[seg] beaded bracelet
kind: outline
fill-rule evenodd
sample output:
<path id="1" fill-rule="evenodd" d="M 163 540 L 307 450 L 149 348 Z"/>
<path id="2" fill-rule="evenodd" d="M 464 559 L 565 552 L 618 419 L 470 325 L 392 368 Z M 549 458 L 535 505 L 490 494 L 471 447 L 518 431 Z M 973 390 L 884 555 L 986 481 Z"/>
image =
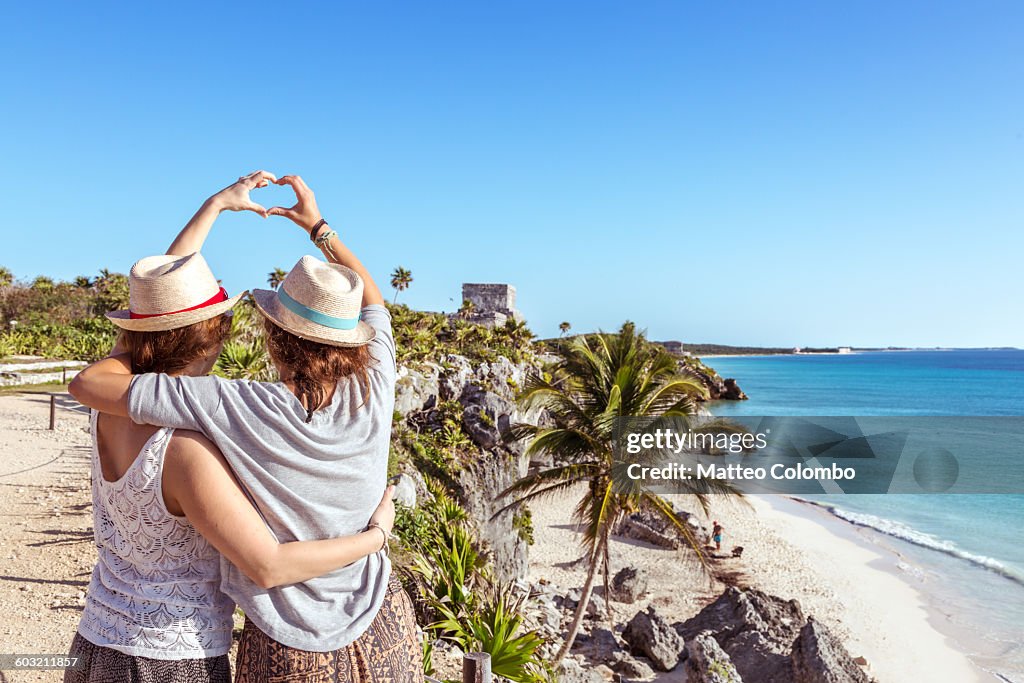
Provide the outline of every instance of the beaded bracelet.
<path id="1" fill-rule="evenodd" d="M 334 231 L 329 229 L 321 235 L 317 237 L 314 243 L 319 248 L 323 249 L 325 244 L 329 241 L 332 236 L 336 236 L 338 234 Z"/>

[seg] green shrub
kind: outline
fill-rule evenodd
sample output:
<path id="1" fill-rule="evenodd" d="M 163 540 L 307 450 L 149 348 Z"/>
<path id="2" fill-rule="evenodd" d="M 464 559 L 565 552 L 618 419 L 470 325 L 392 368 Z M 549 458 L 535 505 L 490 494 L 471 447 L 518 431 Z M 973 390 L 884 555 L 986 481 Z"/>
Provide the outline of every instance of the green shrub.
<path id="1" fill-rule="evenodd" d="M 512 520 L 513 528 L 517 530 L 519 538 L 529 545 L 534 545 L 534 530 L 532 518 L 532 510 L 525 504 L 518 507 L 513 515 Z"/>

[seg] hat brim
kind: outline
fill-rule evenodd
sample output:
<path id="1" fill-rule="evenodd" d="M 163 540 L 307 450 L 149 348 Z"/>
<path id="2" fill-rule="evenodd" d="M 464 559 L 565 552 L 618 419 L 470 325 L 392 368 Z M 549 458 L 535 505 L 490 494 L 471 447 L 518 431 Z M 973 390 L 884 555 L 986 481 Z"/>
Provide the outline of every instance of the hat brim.
<path id="1" fill-rule="evenodd" d="M 364 345 L 375 338 L 376 330 L 362 320 L 358 321 L 356 327 L 350 330 L 341 330 L 324 326 L 301 317 L 283 306 L 274 290 L 255 289 L 252 293 L 254 302 L 259 312 L 276 325 L 300 338 L 332 346 L 347 347 L 355 347 Z"/>
<path id="2" fill-rule="evenodd" d="M 222 302 L 190 311 L 144 318 L 132 319 L 129 310 L 114 311 L 106 314 L 107 319 L 120 328 L 132 331 L 164 331 L 176 329 L 219 316 L 231 310 L 248 292 L 243 292 Z"/>

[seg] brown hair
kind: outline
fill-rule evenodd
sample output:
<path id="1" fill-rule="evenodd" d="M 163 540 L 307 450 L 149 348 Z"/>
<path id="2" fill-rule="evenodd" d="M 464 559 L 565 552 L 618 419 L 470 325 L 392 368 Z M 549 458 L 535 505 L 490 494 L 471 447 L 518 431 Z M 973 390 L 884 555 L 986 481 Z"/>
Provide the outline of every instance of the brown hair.
<path id="1" fill-rule="evenodd" d="M 142 331 L 120 330 L 120 344 L 125 347 L 131 357 L 132 370 L 134 374 L 151 373 L 178 373 L 197 360 L 208 356 L 216 351 L 218 346 L 228 337 L 231 327 L 231 317 L 225 314 L 176 329 L 163 331 Z"/>
<path id="2" fill-rule="evenodd" d="M 328 394 L 327 387 L 337 383 L 345 377 L 353 376 L 367 395 L 369 388 L 368 370 L 373 360 L 366 345 L 351 347 L 341 347 L 324 344 L 302 338 L 282 328 L 265 318 L 264 320 L 268 352 L 276 365 L 290 371 L 295 394 L 307 411 L 306 423 L 311 422 L 314 412 L 323 406 Z"/>

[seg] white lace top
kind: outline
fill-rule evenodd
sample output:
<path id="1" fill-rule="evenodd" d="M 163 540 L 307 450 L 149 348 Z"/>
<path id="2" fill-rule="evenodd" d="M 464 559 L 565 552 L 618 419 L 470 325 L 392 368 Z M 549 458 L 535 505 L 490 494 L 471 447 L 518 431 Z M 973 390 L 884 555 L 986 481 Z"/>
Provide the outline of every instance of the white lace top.
<path id="1" fill-rule="evenodd" d="M 94 512 L 94 536 L 99 558 L 93 571 L 78 632 L 89 642 L 135 656 L 169 660 L 214 657 L 228 653 L 231 642 L 233 601 L 220 591 L 220 556 L 184 517 L 173 516 L 165 506 L 161 490 L 164 455 L 174 430 L 163 428 L 156 431 L 123 476 L 113 483 L 104 480 L 97 447 L 97 412 L 92 412 L 92 485 Z"/>

